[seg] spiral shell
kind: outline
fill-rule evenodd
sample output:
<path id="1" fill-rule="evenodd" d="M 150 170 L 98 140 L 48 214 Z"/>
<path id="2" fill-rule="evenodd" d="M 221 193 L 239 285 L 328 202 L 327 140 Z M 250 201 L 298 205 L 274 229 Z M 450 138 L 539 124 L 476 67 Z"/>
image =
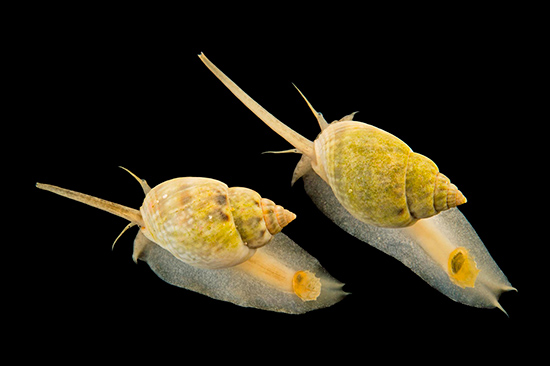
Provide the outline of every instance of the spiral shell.
<path id="1" fill-rule="evenodd" d="M 403 227 L 411 225 L 419 219 L 432 216 L 442 211 L 463 204 L 466 200 L 459 190 L 444 175 L 439 173 L 436 165 L 429 159 L 422 155 L 415 153 L 401 140 L 389 133 L 370 125 L 352 121 L 331 123 L 319 136 L 314 143 L 316 158 L 312 163 L 313 168 L 331 187 L 335 195 L 343 206 L 354 216 L 364 222 L 381 227 Z"/>
<path id="2" fill-rule="evenodd" d="M 272 201 L 268 199 L 263 198 L 261 202 L 262 210 L 267 228 L 271 234 L 275 234 L 279 232 L 292 221 L 296 218 L 295 214 L 285 209 L 281 206 L 277 205 Z"/>
<path id="3" fill-rule="evenodd" d="M 143 231 L 146 237 L 166 249 L 179 259 L 194 266 L 204 268 L 221 268 L 234 266 L 247 260 L 254 254 L 256 249 L 268 243 L 275 234 L 296 216 L 278 205 L 274 211 L 282 212 L 286 219 L 277 231 L 270 229 L 273 219 L 270 212 L 265 213 L 259 194 L 247 188 L 229 188 L 222 182 L 207 178 L 186 177 L 169 180 L 152 189 L 147 195 L 141 208 L 144 224 Z"/>
<path id="4" fill-rule="evenodd" d="M 233 216 L 236 226 L 244 243 L 250 248 L 259 248 L 269 243 L 273 236 L 279 232 L 292 221 L 296 218 L 295 214 L 274 203 L 273 201 L 262 197 L 256 192 L 247 188 L 237 187 L 233 187 L 228 189 L 230 204 L 232 208 Z"/>

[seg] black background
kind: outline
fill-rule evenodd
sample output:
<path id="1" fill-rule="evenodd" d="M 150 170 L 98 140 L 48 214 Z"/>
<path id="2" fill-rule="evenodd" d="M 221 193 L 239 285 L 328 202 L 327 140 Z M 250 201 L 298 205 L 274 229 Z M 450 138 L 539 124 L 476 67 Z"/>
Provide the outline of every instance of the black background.
<path id="1" fill-rule="evenodd" d="M 270 20 L 245 16 L 236 23 L 205 13 L 150 14 L 143 8 L 138 16 L 128 9 L 124 11 L 74 12 L 71 16 L 33 15 L 40 21 L 21 28 L 26 40 L 16 45 L 14 74 L 17 81 L 11 94 L 18 111 L 15 123 L 25 137 L 23 165 L 30 178 L 22 185 L 37 219 L 24 231 L 33 236 L 18 254 L 31 259 L 23 272 L 32 276 L 21 285 L 20 307 L 33 317 L 22 329 L 41 338 L 56 329 L 64 335 L 60 340 L 87 351 L 121 347 L 125 339 L 133 342 L 127 353 L 189 352 L 200 344 L 215 344 L 210 355 L 234 353 L 236 358 L 246 360 L 246 350 L 265 347 L 279 356 L 291 349 L 299 349 L 304 362 L 315 355 L 360 354 L 382 350 L 390 360 L 403 352 L 421 359 L 430 349 L 484 349 L 493 356 L 514 350 L 527 355 L 537 346 L 518 346 L 518 341 L 538 328 L 539 317 L 527 318 L 543 310 L 540 285 L 535 283 L 533 247 L 545 245 L 530 231 L 535 227 L 532 210 L 544 197 L 545 184 L 539 169 L 540 151 L 533 132 L 542 120 L 530 114 L 542 98 L 535 92 L 539 47 L 532 39 L 539 26 L 518 24 L 524 17 L 510 9 L 465 9 L 461 12 L 442 11 L 438 17 L 407 12 L 375 12 L 346 17 L 311 17 L 308 13 Z M 306 195 L 301 182 L 290 188 L 290 178 L 299 156 L 293 154 L 273 155 L 260 152 L 287 149 L 291 146 L 257 119 L 209 72 L 196 55 L 202 52 L 267 110 L 311 140 L 320 132 L 313 116 L 291 83 L 295 83 L 329 122 L 357 110 L 356 119 L 379 127 L 403 139 L 414 151 L 430 157 L 470 200 L 461 209 L 518 292 L 504 294 L 500 301 L 511 318 L 496 310 L 478 309 L 455 303 L 428 285 L 399 262 L 344 233 L 317 210 Z M 177 176 L 201 176 L 214 178 L 233 186 L 247 186 L 299 215 L 284 232 L 323 263 L 333 276 L 346 283 L 345 290 L 353 294 L 331 308 L 296 316 L 243 308 L 168 285 L 156 277 L 143 262 L 136 266 L 131 259 L 134 232 L 121 237 L 113 252 L 110 245 L 126 224 L 121 219 L 33 188 L 36 181 L 58 185 L 138 208 L 144 196 L 140 187 L 119 165 L 127 168 L 154 185 Z M 498 348 L 484 348 L 489 341 L 499 343 Z"/>

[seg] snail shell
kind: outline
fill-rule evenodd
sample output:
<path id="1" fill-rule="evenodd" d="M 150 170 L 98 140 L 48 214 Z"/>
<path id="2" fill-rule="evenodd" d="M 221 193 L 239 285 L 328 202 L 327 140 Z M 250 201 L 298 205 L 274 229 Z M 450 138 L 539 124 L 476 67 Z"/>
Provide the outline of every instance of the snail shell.
<path id="1" fill-rule="evenodd" d="M 295 218 L 294 214 L 269 200 L 261 198 L 259 194 L 250 189 L 237 187 L 230 188 L 222 182 L 208 178 L 186 177 L 169 180 L 153 188 L 147 195 L 140 210 L 144 221 L 143 233 L 149 239 L 162 247 L 184 262 L 200 268 L 221 268 L 234 266 L 247 260 L 254 254 L 256 249 L 268 244 L 274 235 Z"/>
<path id="2" fill-rule="evenodd" d="M 312 164 L 313 169 L 329 184 L 340 203 L 356 218 L 369 224 L 388 228 L 409 226 L 419 219 L 430 217 L 438 213 L 466 202 L 465 198 L 455 185 L 450 183 L 449 179 L 439 172 L 437 166 L 425 156 L 415 153 L 402 141 L 393 135 L 378 128 L 364 123 L 352 121 L 336 121 L 323 130 L 314 143 L 315 158 Z"/>

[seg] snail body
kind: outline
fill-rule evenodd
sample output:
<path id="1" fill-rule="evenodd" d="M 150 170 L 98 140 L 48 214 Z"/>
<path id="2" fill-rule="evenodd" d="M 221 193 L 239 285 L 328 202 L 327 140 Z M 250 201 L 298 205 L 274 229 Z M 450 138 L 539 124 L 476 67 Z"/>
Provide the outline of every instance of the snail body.
<path id="1" fill-rule="evenodd" d="M 134 242 L 133 259 L 146 261 L 156 274 L 168 283 L 242 306 L 289 313 L 301 313 L 332 305 L 343 298 L 342 284 L 329 275 L 317 260 L 279 231 L 295 219 L 296 215 L 250 189 L 239 187 L 229 188 L 225 183 L 209 178 L 192 177 L 176 178 L 160 184 L 152 189 L 146 183 L 133 175 L 140 182 L 146 195 L 140 210 L 134 209 L 77 192 L 50 185 L 37 183 L 37 187 L 98 208 L 127 219 L 130 223 L 123 232 L 131 226 L 138 225 L 140 229 Z"/>
<path id="2" fill-rule="evenodd" d="M 493 260 L 469 223 L 458 211 L 457 206 L 466 202 L 465 197 L 449 179 L 440 173 L 434 162 L 425 156 L 415 153 L 402 141 L 395 136 L 376 127 L 353 120 L 353 113 L 329 124 L 319 112 L 303 97 L 317 119 L 322 131 L 313 142 L 299 134 L 277 119 L 249 96 L 201 53 L 199 58 L 229 90 L 267 125 L 296 148 L 285 151 L 303 154 L 292 176 L 292 184 L 301 177 L 306 177 L 305 188 L 314 202 L 330 219 L 347 232 L 400 260 L 426 281 L 450 298 L 468 305 L 484 307 L 500 307 L 497 300 L 502 292 L 515 290 Z M 460 233 L 474 233 L 465 236 Z"/>

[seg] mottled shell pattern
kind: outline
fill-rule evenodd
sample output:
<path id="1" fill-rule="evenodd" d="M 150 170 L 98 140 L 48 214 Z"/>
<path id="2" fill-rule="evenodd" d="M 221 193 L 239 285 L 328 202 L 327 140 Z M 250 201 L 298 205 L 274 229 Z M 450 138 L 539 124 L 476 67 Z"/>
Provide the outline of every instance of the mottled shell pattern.
<path id="1" fill-rule="evenodd" d="M 449 179 L 439 172 L 434 162 L 425 156 L 415 153 L 402 141 L 393 135 L 378 128 L 364 123 L 352 121 L 336 121 L 323 130 L 314 143 L 316 161 L 311 162 L 313 169 L 329 184 L 340 203 L 357 219 L 372 225 L 386 227 L 405 227 L 411 225 L 419 219 L 428 217 L 466 202 L 465 198 L 454 184 L 450 183 Z"/>
<path id="2" fill-rule="evenodd" d="M 147 195 L 140 210 L 145 224 L 142 229 L 145 236 L 165 249 L 184 262 L 197 267 L 214 269 L 234 266 L 247 260 L 254 254 L 256 249 L 268 243 L 272 237 L 295 218 L 294 214 L 269 200 L 262 198 L 252 189 L 236 187 L 230 188 L 222 182 L 208 178 L 186 177 L 169 180 L 153 188 Z"/>

